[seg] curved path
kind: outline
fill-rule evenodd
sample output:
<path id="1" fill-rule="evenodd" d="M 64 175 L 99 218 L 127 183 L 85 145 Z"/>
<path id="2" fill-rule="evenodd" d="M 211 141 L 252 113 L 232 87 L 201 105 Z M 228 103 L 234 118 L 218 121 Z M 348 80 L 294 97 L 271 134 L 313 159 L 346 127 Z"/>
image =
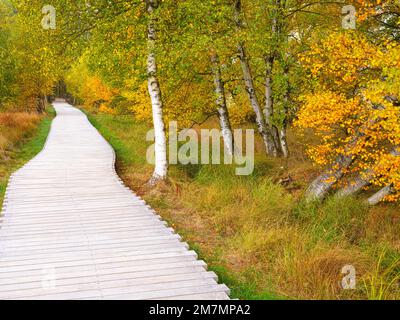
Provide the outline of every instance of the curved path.
<path id="1" fill-rule="evenodd" d="M 143 201 L 124 186 L 114 170 L 114 151 L 87 119 L 82 112 L 63 102 L 56 102 L 54 106 L 58 115 L 53 121 L 50 133 L 43 151 L 11 177 L 7 190 L 0 227 L 0 299 L 227 299 L 229 291 L 225 285 L 218 284 L 215 273 L 206 271 L 204 262 L 198 260 L 195 252 L 188 250 L 188 246 Z"/>

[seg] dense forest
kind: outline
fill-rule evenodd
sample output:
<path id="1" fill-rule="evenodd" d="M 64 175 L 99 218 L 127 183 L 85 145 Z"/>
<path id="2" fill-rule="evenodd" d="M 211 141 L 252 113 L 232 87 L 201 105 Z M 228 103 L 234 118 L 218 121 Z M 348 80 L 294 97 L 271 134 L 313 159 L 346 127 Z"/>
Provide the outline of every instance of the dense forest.
<path id="1" fill-rule="evenodd" d="M 71 104 L 81 106 L 92 122 L 116 149 L 122 177 L 137 189 L 181 231 L 227 281 L 239 298 L 369 298 L 374 299 L 399 298 L 399 243 L 400 152 L 400 3 L 395 0 L 174 0 L 51 0 L 0 0 L 0 112 L 5 115 L 0 118 L 1 150 L 9 148 L 4 130 L 13 114 L 34 117 L 35 122 L 47 112 L 54 97 L 65 97 Z M 170 121 L 177 121 L 179 128 L 219 128 L 225 150 L 234 155 L 237 143 L 232 132 L 235 128 L 252 129 L 256 132 L 255 170 L 249 177 L 235 177 L 230 167 L 169 164 L 168 128 Z M 356 290 L 341 289 L 342 266 L 354 265 L 360 280 Z M 146 163 L 146 130 L 154 128 L 155 166 Z"/>

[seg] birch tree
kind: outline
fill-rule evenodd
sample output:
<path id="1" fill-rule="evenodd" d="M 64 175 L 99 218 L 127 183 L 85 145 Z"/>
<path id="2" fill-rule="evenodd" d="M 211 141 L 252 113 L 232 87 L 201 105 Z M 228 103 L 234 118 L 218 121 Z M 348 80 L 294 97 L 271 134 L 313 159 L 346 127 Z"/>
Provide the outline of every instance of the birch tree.
<path id="1" fill-rule="evenodd" d="M 258 99 L 248 58 L 246 54 L 246 51 L 243 40 L 239 40 L 237 47 L 238 52 L 238 56 L 240 60 L 246 91 L 248 95 L 250 103 L 254 111 L 256 118 L 256 123 L 260 134 L 263 140 L 266 150 L 267 154 L 271 155 L 275 157 L 278 155 L 277 145 L 272 132 L 271 127 L 268 127 L 265 121 L 260 104 Z M 242 14 L 242 5 L 241 0 L 236 0 L 234 5 L 235 7 L 235 21 L 238 32 L 240 32 L 243 27 Z"/>
<path id="2" fill-rule="evenodd" d="M 318 146 L 310 146 L 308 153 L 315 162 L 326 166 L 326 170 L 311 183 L 306 193 L 306 199 L 322 199 L 348 173 L 367 174 L 357 181 L 354 190 L 367 184 L 369 179 L 371 185 L 383 188 L 369 203 L 375 203 L 377 199 L 394 200 L 398 198 L 399 158 L 393 150 L 398 144 L 398 137 L 400 113 L 398 106 L 398 99 L 400 92 L 397 64 L 400 51 L 398 44 L 374 43 L 358 32 L 337 32 L 326 37 L 305 56 L 302 63 L 311 67 L 311 77 L 317 80 L 313 92 L 302 97 L 304 104 L 298 115 L 298 124 L 305 128 L 311 128 L 322 140 Z M 349 189 L 345 193 L 353 192 Z"/>
<path id="3" fill-rule="evenodd" d="M 155 51 L 156 43 L 156 26 L 155 11 L 159 5 L 159 0 L 145 0 L 149 18 L 147 36 L 148 51 L 147 64 L 148 88 L 149 94 L 151 99 L 153 120 L 155 141 L 155 167 L 153 175 L 149 182 L 150 185 L 154 185 L 157 181 L 165 179 L 167 175 L 168 166 L 167 157 L 167 150 L 165 128 L 163 117 L 163 104 L 160 86 L 157 73 L 157 64 Z"/>
<path id="4" fill-rule="evenodd" d="M 225 91 L 224 84 L 221 74 L 219 57 L 214 50 L 211 54 L 211 60 L 213 72 L 215 89 L 216 101 L 218 115 L 220 123 L 221 130 L 226 150 L 228 151 L 230 155 L 234 155 L 234 143 L 231 125 L 228 112 L 226 101 Z"/>

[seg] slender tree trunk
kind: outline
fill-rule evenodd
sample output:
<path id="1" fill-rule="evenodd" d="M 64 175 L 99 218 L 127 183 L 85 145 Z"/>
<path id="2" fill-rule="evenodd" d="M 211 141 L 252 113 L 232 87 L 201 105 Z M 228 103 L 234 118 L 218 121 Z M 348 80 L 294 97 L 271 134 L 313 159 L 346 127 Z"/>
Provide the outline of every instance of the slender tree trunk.
<path id="1" fill-rule="evenodd" d="M 47 95 L 45 95 L 44 97 L 43 95 L 44 110 L 45 112 L 49 104 L 49 99 Z"/>
<path id="2" fill-rule="evenodd" d="M 265 102 L 264 113 L 265 121 L 266 125 L 270 128 L 276 146 L 279 147 L 279 133 L 277 127 L 273 125 L 272 119 L 274 112 L 273 103 L 274 103 L 273 99 L 272 82 L 272 75 L 273 67 L 275 59 L 273 55 L 270 55 L 265 58 L 266 67 L 265 86 Z M 279 154 L 281 150 L 278 149 Z"/>
<path id="3" fill-rule="evenodd" d="M 41 104 L 41 100 L 40 97 L 38 97 L 35 99 L 36 109 L 37 113 L 41 114 L 42 112 Z"/>
<path id="4" fill-rule="evenodd" d="M 265 56 L 265 65 L 266 69 L 265 78 L 265 105 L 264 114 L 266 123 L 271 129 L 276 144 L 279 149 L 280 143 L 279 132 L 277 127 L 273 125 L 272 119 L 274 112 L 274 108 L 273 91 L 272 87 L 273 79 L 272 75 L 273 73 L 273 69 L 277 54 L 275 45 L 273 42 L 271 45 L 270 53 Z M 278 24 L 277 10 L 280 4 L 279 0 L 275 5 L 274 15 L 271 18 L 271 29 L 272 39 L 276 40 L 278 31 L 279 31 Z"/>
<path id="5" fill-rule="evenodd" d="M 46 106 L 45 96 L 41 95 L 36 99 L 36 106 L 37 112 L 41 114 L 45 112 Z"/>
<path id="6" fill-rule="evenodd" d="M 267 154 L 271 155 L 276 157 L 278 152 L 271 130 L 267 127 L 256 93 L 252 76 L 251 70 L 248 59 L 246 55 L 244 44 L 241 41 L 238 45 L 238 52 L 245 84 L 246 91 L 248 94 L 249 99 L 256 116 L 256 122 L 258 130 L 262 137 L 266 150 Z M 235 0 L 235 19 L 236 27 L 239 31 L 243 25 L 241 17 L 241 0 Z"/>
<path id="7" fill-rule="evenodd" d="M 147 36 L 148 48 L 147 66 L 148 88 L 149 94 L 151 99 L 153 120 L 155 140 L 155 169 L 152 177 L 149 182 L 150 185 L 153 185 L 159 181 L 165 179 L 167 175 L 168 166 L 167 159 L 167 152 L 165 128 L 163 117 L 163 107 L 161 91 L 157 74 L 157 66 L 155 52 L 156 33 L 155 22 L 153 15 L 154 10 L 158 7 L 158 0 L 145 0 L 146 2 L 148 12 L 150 17 L 148 25 L 148 32 Z"/>
<path id="8" fill-rule="evenodd" d="M 284 74 L 287 84 L 286 90 L 285 92 L 283 101 L 284 105 L 284 111 L 282 123 L 282 127 L 280 129 L 279 141 L 280 143 L 280 148 L 282 152 L 283 157 L 288 158 L 289 156 L 289 150 L 287 140 L 287 129 L 288 123 L 289 101 L 289 94 L 290 90 L 289 85 L 288 75 L 289 71 L 287 67 L 286 69 L 285 67 Z"/>
<path id="9" fill-rule="evenodd" d="M 383 188 L 368 199 L 368 204 L 372 206 L 377 204 L 383 200 L 384 200 L 385 197 L 388 196 L 394 192 L 393 184 L 391 184 Z"/>
<path id="10" fill-rule="evenodd" d="M 265 58 L 266 67 L 265 88 L 265 106 L 264 111 L 265 119 L 266 123 L 270 126 L 272 126 L 273 106 L 272 80 L 272 74 L 274 61 L 274 57 L 271 55 Z"/>
<path id="11" fill-rule="evenodd" d="M 234 154 L 234 144 L 231 126 L 227 107 L 225 94 L 224 83 L 222 79 L 220 67 L 219 58 L 216 52 L 211 53 L 211 60 L 213 68 L 214 83 L 215 87 L 216 101 L 217 108 L 220 125 L 225 147 L 231 156 Z"/>
<path id="12" fill-rule="evenodd" d="M 250 103 L 255 113 L 256 117 L 256 121 L 258 128 L 258 130 L 262 137 L 266 150 L 267 154 L 277 157 L 277 150 L 273 136 L 270 130 L 265 123 L 265 121 L 257 98 L 252 76 L 251 71 L 247 57 L 245 51 L 243 44 L 239 44 L 238 48 L 239 56 L 241 63 L 243 75 L 245 83 L 245 87 L 249 97 Z"/>
<path id="13" fill-rule="evenodd" d="M 284 123 L 282 128 L 280 129 L 279 136 L 280 145 L 283 157 L 286 158 L 290 157 L 289 156 L 289 150 L 287 142 L 287 127 L 286 123 Z"/>

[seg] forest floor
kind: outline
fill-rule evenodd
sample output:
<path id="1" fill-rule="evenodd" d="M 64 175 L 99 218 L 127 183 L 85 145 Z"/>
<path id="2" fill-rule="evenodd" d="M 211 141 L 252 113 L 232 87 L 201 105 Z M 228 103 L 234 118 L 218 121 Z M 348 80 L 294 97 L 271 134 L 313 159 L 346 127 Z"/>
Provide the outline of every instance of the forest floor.
<path id="1" fill-rule="evenodd" d="M 0 113 L 0 208 L 1 208 L 9 177 L 11 174 L 41 151 L 43 147 L 50 129 L 51 121 L 55 115 L 54 108 L 48 108 L 47 113 L 40 116 L 35 113 L 21 112 L 8 112 Z"/>
<path id="2" fill-rule="evenodd" d="M 292 154 L 289 160 L 269 159 L 263 155 L 260 141 L 256 143 L 256 160 L 254 173 L 249 176 L 235 176 L 233 166 L 219 165 L 170 165 L 170 179 L 153 190 L 145 186 L 154 168 L 145 161 L 147 145 L 144 134 L 151 128 L 127 115 L 113 115 L 89 112 L 89 119 L 115 149 L 117 154 L 117 170 L 123 181 L 145 199 L 180 234 L 219 277 L 221 281 L 231 288 L 233 298 L 248 299 L 386 299 L 400 298 L 399 278 L 400 270 L 400 213 L 396 204 L 385 204 L 371 208 L 366 205 L 363 198 L 350 197 L 342 199 L 331 196 L 322 203 L 304 204 L 300 198 L 308 182 L 319 172 L 307 159 L 304 152 L 304 139 L 292 132 L 290 143 Z M 357 285 L 355 290 L 343 290 L 342 285 L 342 268 L 348 265 L 355 266 Z"/>

